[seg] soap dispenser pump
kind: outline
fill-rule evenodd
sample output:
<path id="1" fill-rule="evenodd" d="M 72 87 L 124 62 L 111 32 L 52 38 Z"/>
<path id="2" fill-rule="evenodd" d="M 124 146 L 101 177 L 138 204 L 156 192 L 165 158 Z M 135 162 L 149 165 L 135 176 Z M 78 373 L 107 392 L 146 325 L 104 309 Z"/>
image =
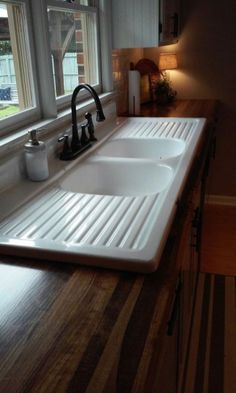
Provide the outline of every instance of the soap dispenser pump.
<path id="1" fill-rule="evenodd" d="M 49 174 L 48 165 L 47 153 L 46 146 L 44 142 L 38 140 L 37 136 L 38 130 L 34 129 L 28 132 L 30 137 L 28 142 L 24 145 L 25 158 L 26 168 L 27 174 L 30 180 L 35 181 L 42 181 L 48 178 Z"/>

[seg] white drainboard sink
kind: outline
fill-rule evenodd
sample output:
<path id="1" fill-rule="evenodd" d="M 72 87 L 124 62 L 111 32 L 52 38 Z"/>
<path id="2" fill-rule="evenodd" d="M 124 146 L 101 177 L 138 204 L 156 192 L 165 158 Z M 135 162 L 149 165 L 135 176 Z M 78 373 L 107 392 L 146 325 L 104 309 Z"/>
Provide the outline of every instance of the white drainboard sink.
<path id="1" fill-rule="evenodd" d="M 64 167 L 62 171 L 48 181 L 44 189 L 39 192 L 36 184 L 18 186 L 2 195 L 1 203 L 2 219 L 0 223 L 0 250 L 2 254 L 13 255 L 62 262 L 71 262 L 83 265 L 138 272 L 150 273 L 158 268 L 164 248 L 187 178 L 196 153 L 205 123 L 204 119 L 129 118 L 122 121 L 121 125 L 96 147 L 96 145 L 83 157 Z M 22 197 L 19 206 L 11 201 L 19 203 L 17 195 Z"/>
<path id="2" fill-rule="evenodd" d="M 145 159 L 164 160 L 180 156 L 184 152 L 186 143 L 182 140 L 162 138 L 151 139 L 131 138 L 123 138 L 121 139 L 113 139 L 104 144 L 97 152 L 98 156 L 99 155 L 114 157 L 140 158 Z"/>
<path id="3" fill-rule="evenodd" d="M 68 174 L 59 182 L 59 186 L 64 190 L 77 193 L 103 195 L 122 196 L 140 196 L 160 193 L 167 187 L 173 177 L 173 170 L 170 166 L 164 165 L 159 165 L 153 162 L 141 162 L 137 160 L 101 160 L 91 159 L 82 164 Z"/>

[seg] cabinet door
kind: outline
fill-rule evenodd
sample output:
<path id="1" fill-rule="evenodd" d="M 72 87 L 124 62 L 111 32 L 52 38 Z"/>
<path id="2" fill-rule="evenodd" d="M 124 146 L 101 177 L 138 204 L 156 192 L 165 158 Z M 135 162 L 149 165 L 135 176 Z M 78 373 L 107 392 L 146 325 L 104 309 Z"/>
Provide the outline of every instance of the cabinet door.
<path id="1" fill-rule="evenodd" d="M 159 10 L 160 18 L 160 37 L 159 44 L 161 45 L 172 44 L 178 41 L 179 29 L 179 0 L 160 0 L 160 12 Z"/>
<path id="2" fill-rule="evenodd" d="M 159 0 L 112 0 L 112 31 L 113 35 L 112 40 L 113 44 L 113 48 L 139 48 L 157 46 L 159 41 Z"/>
<path id="3" fill-rule="evenodd" d="M 192 314 L 193 314 L 197 281 L 199 270 L 199 256 L 200 216 L 201 184 L 200 181 L 193 191 L 191 200 L 189 204 L 188 212 L 181 238 L 180 247 L 180 251 L 178 256 L 179 260 L 179 264 L 181 267 L 181 277 L 182 285 L 180 315 L 180 328 L 179 341 L 180 345 L 179 356 L 179 389 L 182 384 L 183 374 L 187 356 L 188 346 L 191 327 Z"/>
<path id="4" fill-rule="evenodd" d="M 179 347 L 179 357 L 178 361 L 179 365 L 179 384 L 181 384 L 182 377 L 184 369 L 186 355 L 187 351 L 188 339 L 190 330 L 190 326 L 192 305 L 192 285 L 193 279 L 190 264 L 191 266 L 192 250 L 191 244 L 192 238 L 191 232 L 192 230 L 192 204 L 190 204 L 188 213 L 182 233 L 181 240 L 179 246 L 179 253 L 178 257 L 180 266 L 180 271 L 182 286 L 181 296 L 180 303 L 181 303 L 180 310 L 180 318 Z"/>
<path id="5" fill-rule="evenodd" d="M 181 293 L 182 287 L 180 279 L 178 279 L 175 292 L 173 296 L 173 299 L 168 320 L 166 327 L 166 331 L 163 337 L 162 342 L 162 349 L 163 347 L 162 355 L 159 362 L 157 366 L 157 370 L 155 379 L 153 382 L 151 393 L 161 392 L 166 393 L 176 393 L 178 384 L 178 373 L 179 343 L 180 309 L 181 301 Z"/>

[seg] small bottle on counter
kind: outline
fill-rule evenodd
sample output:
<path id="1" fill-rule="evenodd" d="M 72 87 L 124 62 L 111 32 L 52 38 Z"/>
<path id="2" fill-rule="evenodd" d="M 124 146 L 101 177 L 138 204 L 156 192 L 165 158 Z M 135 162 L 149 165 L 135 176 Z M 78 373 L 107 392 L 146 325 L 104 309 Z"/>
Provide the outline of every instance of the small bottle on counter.
<path id="1" fill-rule="evenodd" d="M 29 141 L 24 145 L 25 161 L 27 174 L 29 179 L 33 181 L 42 181 L 47 179 L 49 175 L 48 164 L 47 152 L 45 143 L 41 141 L 38 141 L 37 134 L 37 130 L 33 130 L 29 131 L 30 137 Z"/>

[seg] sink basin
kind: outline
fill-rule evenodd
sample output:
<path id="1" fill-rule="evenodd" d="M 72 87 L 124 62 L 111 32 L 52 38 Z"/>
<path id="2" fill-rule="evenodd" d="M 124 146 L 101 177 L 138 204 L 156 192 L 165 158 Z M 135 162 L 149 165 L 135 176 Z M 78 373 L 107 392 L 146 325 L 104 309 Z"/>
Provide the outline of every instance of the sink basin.
<path id="1" fill-rule="evenodd" d="M 185 143 L 183 140 L 162 138 L 152 139 L 147 139 L 124 138 L 120 139 L 114 139 L 109 141 L 97 151 L 97 154 L 105 156 L 115 157 L 140 158 L 159 160 L 165 160 L 169 158 L 176 157 L 180 155 L 184 152 L 185 147 Z"/>
<path id="2" fill-rule="evenodd" d="M 154 194 L 159 193 L 165 189 L 173 177 L 173 169 L 166 165 L 161 165 L 151 162 L 140 162 L 136 160 L 127 161 L 123 160 L 118 159 L 114 160 L 88 160 L 70 173 L 66 175 L 64 179 L 60 181 L 60 187 L 65 190 L 77 193 L 108 195 L 114 195 L 137 196 Z"/>

